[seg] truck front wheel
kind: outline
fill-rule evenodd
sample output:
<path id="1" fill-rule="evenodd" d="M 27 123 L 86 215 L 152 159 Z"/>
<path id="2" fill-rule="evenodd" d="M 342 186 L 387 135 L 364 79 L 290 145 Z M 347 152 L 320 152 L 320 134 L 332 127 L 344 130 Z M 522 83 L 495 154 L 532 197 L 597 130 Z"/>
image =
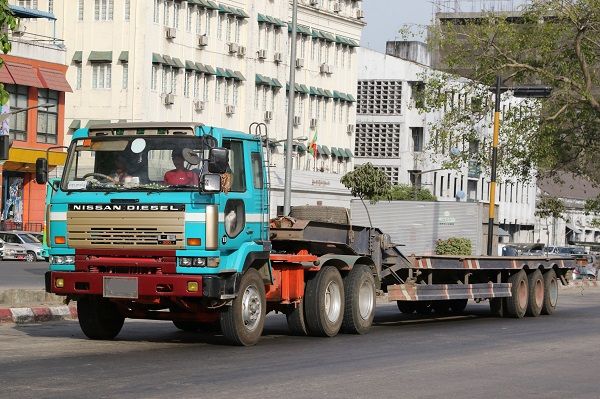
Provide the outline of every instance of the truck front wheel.
<path id="1" fill-rule="evenodd" d="M 366 334 L 370 329 L 374 318 L 376 298 L 375 285 L 374 278 L 370 268 L 364 265 L 355 265 L 353 269 L 344 277 L 345 301 L 345 309 L 342 327 L 343 331 L 347 333 L 358 334 Z"/>
<path id="2" fill-rule="evenodd" d="M 222 312 L 220 322 L 222 331 L 225 337 L 230 343 L 240 346 L 250 346 L 256 344 L 260 338 L 263 330 L 266 314 L 266 306 L 265 289 L 263 281 L 257 270 L 253 269 L 249 269 L 243 276 L 240 283 L 239 293 L 230 306 Z"/>
<path id="3" fill-rule="evenodd" d="M 325 266 L 312 278 L 306 282 L 304 303 L 305 311 L 305 320 L 308 333 L 313 336 L 326 336 L 331 337 L 337 335 L 341 327 L 344 313 L 344 290 L 342 278 L 338 270 L 332 266 Z"/>
<path id="4" fill-rule="evenodd" d="M 124 317 L 119 311 L 115 304 L 104 298 L 90 296 L 88 297 L 83 297 L 77 300 L 77 308 L 79 324 L 83 332 L 88 338 L 96 340 L 112 340 L 118 335 L 124 323 Z"/>

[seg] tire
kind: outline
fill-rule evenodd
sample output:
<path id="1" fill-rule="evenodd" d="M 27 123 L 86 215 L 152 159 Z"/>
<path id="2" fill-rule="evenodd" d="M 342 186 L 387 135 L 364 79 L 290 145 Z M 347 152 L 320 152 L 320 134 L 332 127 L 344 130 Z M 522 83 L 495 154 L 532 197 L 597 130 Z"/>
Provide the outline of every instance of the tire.
<path id="1" fill-rule="evenodd" d="M 370 268 L 365 265 L 355 265 L 351 271 L 343 278 L 345 302 L 342 326 L 342 331 L 346 333 L 355 334 L 364 334 L 368 333 L 372 325 L 375 311 L 376 301 L 375 281 Z"/>
<path id="2" fill-rule="evenodd" d="M 348 211 L 344 207 L 322 206 L 313 206 L 308 205 L 304 206 L 293 206 L 290 211 L 290 216 L 297 219 L 321 222 L 341 224 L 348 225 Z"/>
<path id="3" fill-rule="evenodd" d="M 111 340 L 115 338 L 121 330 L 124 323 L 124 318 L 119 311 L 115 304 L 103 298 L 92 296 L 87 297 L 83 297 L 77 300 L 77 308 L 79 325 L 84 334 L 89 338 L 95 340 Z"/>
<path id="4" fill-rule="evenodd" d="M 398 300 L 396 301 L 399 311 L 405 314 L 413 314 L 416 310 L 416 302 L 412 301 L 406 301 Z"/>
<path id="5" fill-rule="evenodd" d="M 344 314 L 344 292 L 343 281 L 339 272 L 334 266 L 325 266 L 310 279 L 306 282 L 305 292 L 304 307 L 305 320 L 308 333 L 312 336 L 316 336 L 331 337 L 337 335 L 342 325 Z"/>
<path id="6" fill-rule="evenodd" d="M 27 263 L 33 263 L 37 261 L 37 257 L 35 253 L 32 251 L 27 251 L 25 259 Z"/>
<path id="7" fill-rule="evenodd" d="M 531 317 L 538 317 L 541 313 L 544 301 L 544 284 L 542 274 L 539 269 L 527 275 L 528 281 L 528 302 L 526 314 Z"/>
<path id="8" fill-rule="evenodd" d="M 432 311 L 432 306 L 431 301 L 419 301 L 415 302 L 416 309 L 415 310 L 417 314 L 422 315 L 430 315 Z"/>
<path id="9" fill-rule="evenodd" d="M 556 274 L 554 270 L 550 269 L 543 274 L 544 290 L 544 299 L 541 311 L 542 314 L 547 315 L 551 315 L 555 310 L 557 305 L 559 288 L 558 287 L 558 282 Z"/>
<path id="10" fill-rule="evenodd" d="M 436 315 L 446 315 L 450 313 L 450 307 L 451 305 L 449 300 L 435 300 L 437 301 L 432 301 L 432 308 Z"/>
<path id="11" fill-rule="evenodd" d="M 511 297 L 506 297 L 505 310 L 507 315 L 516 318 L 522 318 L 526 313 L 528 305 L 528 281 L 527 276 L 523 270 L 522 270 L 517 273 L 512 275 L 508 279 L 508 283 L 511 283 Z"/>
<path id="12" fill-rule="evenodd" d="M 290 331 L 291 335 L 298 336 L 307 336 L 308 332 L 306 326 L 304 314 L 304 300 L 301 300 L 295 307 L 291 307 L 291 309 L 286 315 L 288 327 Z"/>
<path id="13" fill-rule="evenodd" d="M 248 346 L 255 345 L 261 337 L 266 316 L 266 303 L 264 282 L 256 269 L 249 269 L 241 278 L 239 291 L 237 297 L 233 300 L 232 305 L 227 307 L 220 315 L 220 323 L 223 334 L 228 342 L 234 345 L 241 346 Z"/>
<path id="14" fill-rule="evenodd" d="M 505 312 L 504 307 L 504 298 L 491 298 L 489 299 L 490 311 L 492 315 L 492 316 L 499 317 L 504 317 Z"/>
<path id="15" fill-rule="evenodd" d="M 468 303 L 468 299 L 454 299 L 449 301 L 450 303 L 449 302 L 450 309 L 452 313 L 463 313 L 465 310 Z"/>

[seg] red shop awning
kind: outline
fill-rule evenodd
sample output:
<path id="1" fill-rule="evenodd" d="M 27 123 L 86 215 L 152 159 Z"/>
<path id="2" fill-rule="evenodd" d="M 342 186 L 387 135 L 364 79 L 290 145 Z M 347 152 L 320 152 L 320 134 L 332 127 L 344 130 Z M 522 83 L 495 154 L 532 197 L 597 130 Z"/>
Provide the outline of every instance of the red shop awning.
<path id="1" fill-rule="evenodd" d="M 65 76 L 63 72 L 42 68 L 38 68 L 38 75 L 41 81 L 42 81 L 43 87 L 58 91 L 65 92 L 72 92 L 72 89 L 67 81 Z"/>
<path id="2" fill-rule="evenodd" d="M 15 84 L 14 80 L 10 74 L 6 65 L 6 63 L 3 63 L 0 67 L 0 81 L 1 83 L 10 84 Z"/>
<path id="3" fill-rule="evenodd" d="M 35 69 L 31 65 L 16 63 L 8 61 L 4 61 L 6 66 L 15 83 L 16 84 L 26 86 L 41 88 L 44 87 L 38 78 Z"/>

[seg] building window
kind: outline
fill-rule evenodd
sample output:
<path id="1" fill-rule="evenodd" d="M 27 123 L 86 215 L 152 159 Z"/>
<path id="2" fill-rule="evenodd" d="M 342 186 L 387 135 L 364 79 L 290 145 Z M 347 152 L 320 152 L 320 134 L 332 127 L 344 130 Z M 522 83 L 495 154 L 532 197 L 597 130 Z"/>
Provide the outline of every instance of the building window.
<path id="1" fill-rule="evenodd" d="M 222 38 L 222 30 L 223 24 L 225 17 L 225 15 L 220 15 L 220 13 L 217 17 L 217 37 L 220 41 Z"/>
<path id="2" fill-rule="evenodd" d="M 151 80 L 151 89 L 152 91 L 156 91 L 157 89 L 158 69 L 158 65 L 152 65 Z"/>
<path id="3" fill-rule="evenodd" d="M 169 93 L 168 88 L 169 84 L 169 80 L 168 78 L 170 74 L 170 67 L 167 67 L 163 66 L 162 72 L 163 70 L 162 77 L 162 93 L 166 94 Z"/>
<path id="4" fill-rule="evenodd" d="M 206 18 L 204 35 L 210 36 L 210 30 L 211 14 L 212 14 L 211 10 L 207 10 L 205 11 L 206 15 Z"/>
<path id="5" fill-rule="evenodd" d="M 125 21 L 129 21 L 130 19 L 130 9 L 131 7 L 130 0 L 125 0 L 124 5 L 124 19 Z"/>
<path id="6" fill-rule="evenodd" d="M 155 23 L 159 23 L 159 19 L 160 5 L 159 0 L 154 0 L 153 15 L 153 22 Z"/>
<path id="7" fill-rule="evenodd" d="M 75 66 L 76 70 L 76 82 L 75 89 L 81 89 L 82 85 L 82 66 L 83 65 L 79 64 Z"/>
<path id="8" fill-rule="evenodd" d="M 193 6 L 189 5 L 188 6 L 186 9 L 186 30 L 187 32 L 191 32 L 192 28 L 192 24 L 193 16 L 194 13 Z"/>
<path id="9" fill-rule="evenodd" d="M 107 21 L 113 19 L 114 0 L 95 0 L 95 20 L 100 21 Z"/>
<path id="10" fill-rule="evenodd" d="M 163 18 L 163 25 L 168 26 L 169 26 L 170 17 L 169 16 L 170 12 L 170 8 L 169 3 L 167 0 L 164 1 Z"/>
<path id="11" fill-rule="evenodd" d="M 399 180 L 399 169 L 398 167 L 386 166 L 377 166 L 376 168 L 382 171 L 387 175 L 389 180 L 391 184 L 398 184 Z"/>
<path id="12" fill-rule="evenodd" d="M 233 84 L 232 104 L 232 105 L 237 106 L 238 100 L 239 90 L 239 86 L 238 82 L 234 81 Z"/>
<path id="13" fill-rule="evenodd" d="M 179 28 L 179 24 L 180 4 L 176 2 L 174 3 L 173 22 L 173 28 L 177 29 Z"/>
<path id="14" fill-rule="evenodd" d="M 122 85 L 122 89 L 125 89 L 125 91 L 128 87 L 128 65 L 129 64 L 125 63 L 122 65 L 123 69 Z"/>
<path id="15" fill-rule="evenodd" d="M 371 115 L 377 114 L 392 115 L 401 115 L 402 89 L 402 81 L 396 80 L 359 80 L 358 87 L 357 113 Z"/>
<path id="16" fill-rule="evenodd" d="M 357 157 L 386 158 L 400 158 L 400 140 L 401 124 L 395 123 L 362 123 L 356 125 L 355 153 Z"/>
<path id="17" fill-rule="evenodd" d="M 196 34 L 201 35 L 202 33 L 202 20 L 203 14 L 204 12 L 202 8 L 198 7 L 196 11 Z"/>
<path id="18" fill-rule="evenodd" d="M 57 143 L 58 119 L 58 99 L 59 93 L 56 91 L 48 89 L 38 89 L 38 104 L 51 104 L 55 106 L 44 108 L 38 108 L 37 129 L 37 142 L 55 144 Z"/>
<path id="19" fill-rule="evenodd" d="M 93 72 L 92 81 L 92 88 L 97 89 L 107 89 L 111 88 L 111 64 L 105 63 L 107 64 L 94 64 L 92 67 L 92 74 Z"/>
<path id="20" fill-rule="evenodd" d="M 48 0 L 48 11 L 49 13 L 53 13 L 53 12 L 54 1 L 52 0 Z"/>
<path id="21" fill-rule="evenodd" d="M 179 70 L 175 68 L 171 68 L 171 90 L 170 92 L 175 95 L 177 94 L 177 81 Z"/>
<path id="22" fill-rule="evenodd" d="M 413 151 L 416 152 L 421 152 L 423 149 L 423 127 L 411 127 L 410 129 L 411 131 L 413 143 Z"/>
<path id="23" fill-rule="evenodd" d="M 78 0 L 78 19 L 79 21 L 83 21 L 84 17 L 84 0 Z"/>
<path id="24" fill-rule="evenodd" d="M 203 100 L 206 102 L 208 102 L 209 98 L 209 77 L 208 75 L 204 75 L 203 80 Z"/>
<path id="25" fill-rule="evenodd" d="M 192 76 L 192 72 L 188 72 L 186 71 L 184 75 L 184 97 L 189 98 L 190 96 L 190 83 Z"/>
<path id="26" fill-rule="evenodd" d="M 217 104 L 220 103 L 220 97 L 223 80 L 222 78 L 217 78 L 216 83 L 215 97 L 215 101 Z"/>
<path id="27" fill-rule="evenodd" d="M 18 3 L 19 6 L 31 9 L 38 9 L 38 0 L 19 0 Z"/>
<path id="28" fill-rule="evenodd" d="M 257 85 L 255 87 L 255 95 L 254 102 L 255 110 L 259 110 L 260 97 L 261 91 L 261 86 Z"/>
<path id="29" fill-rule="evenodd" d="M 5 87 L 9 94 L 9 101 L 10 111 L 13 112 L 27 108 L 28 104 L 28 90 L 27 86 L 11 85 L 6 84 Z M 16 113 L 9 117 L 9 123 L 10 139 L 17 140 L 26 141 L 27 125 L 27 119 L 28 111 Z"/>

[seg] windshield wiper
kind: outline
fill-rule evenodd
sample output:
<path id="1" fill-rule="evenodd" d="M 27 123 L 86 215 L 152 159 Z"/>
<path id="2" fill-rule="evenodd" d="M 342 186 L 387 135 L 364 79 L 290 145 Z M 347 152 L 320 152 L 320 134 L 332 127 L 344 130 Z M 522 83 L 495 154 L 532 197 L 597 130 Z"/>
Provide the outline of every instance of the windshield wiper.
<path id="1" fill-rule="evenodd" d="M 196 185 L 170 185 L 165 187 L 167 188 L 165 189 L 198 189 L 198 186 Z"/>

